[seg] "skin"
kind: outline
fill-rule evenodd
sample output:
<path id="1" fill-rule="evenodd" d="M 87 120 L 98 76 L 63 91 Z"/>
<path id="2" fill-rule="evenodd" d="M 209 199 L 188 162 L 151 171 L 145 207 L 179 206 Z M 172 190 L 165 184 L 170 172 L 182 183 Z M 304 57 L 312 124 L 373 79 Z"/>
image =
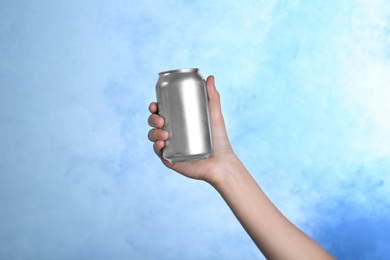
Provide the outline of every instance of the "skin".
<path id="1" fill-rule="evenodd" d="M 157 104 L 153 102 L 149 107 L 151 114 L 148 119 L 149 126 L 153 127 L 148 134 L 149 140 L 154 143 L 153 148 L 155 152 L 165 166 L 187 177 L 200 180 L 206 181 L 218 191 L 254 242 L 267 259 L 335 259 L 318 244 L 295 226 L 275 207 L 262 190 L 233 151 L 228 138 L 220 104 L 220 96 L 215 87 L 214 76 L 209 76 L 206 82 L 209 101 L 210 116 L 214 150 L 213 154 L 207 159 L 193 162 L 171 163 L 162 157 L 162 149 L 169 133 L 161 129 L 164 124 L 164 119 L 157 114 Z"/>

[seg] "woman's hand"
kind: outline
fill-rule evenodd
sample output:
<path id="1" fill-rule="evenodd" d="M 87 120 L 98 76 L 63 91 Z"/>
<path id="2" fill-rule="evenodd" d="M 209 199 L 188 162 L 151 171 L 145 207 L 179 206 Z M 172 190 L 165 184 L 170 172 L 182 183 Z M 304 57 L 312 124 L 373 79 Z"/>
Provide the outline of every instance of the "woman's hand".
<path id="1" fill-rule="evenodd" d="M 220 102 L 220 97 L 215 87 L 214 76 L 209 76 L 206 81 L 209 103 L 210 118 L 213 142 L 214 147 L 214 151 L 207 159 L 189 162 L 171 163 L 162 157 L 162 149 L 169 135 L 167 131 L 160 129 L 164 124 L 164 119 L 157 114 L 158 109 L 156 103 L 151 103 L 148 110 L 153 114 L 148 117 L 148 124 L 154 128 L 149 131 L 148 136 L 150 141 L 154 142 L 153 149 L 162 161 L 164 165 L 171 169 L 176 171 L 187 177 L 206 181 L 215 186 L 223 177 L 223 169 L 227 167 L 229 163 L 238 160 L 233 151 L 229 142 L 223 117 Z"/>
<path id="2" fill-rule="evenodd" d="M 257 184 L 245 167 L 234 154 L 229 142 L 221 110 L 219 95 L 214 86 L 214 77 L 210 76 L 207 80 L 207 86 L 214 151 L 208 159 L 193 162 L 171 163 L 162 158 L 162 149 L 168 137 L 168 133 L 160 128 L 165 124 L 163 118 L 157 115 L 157 103 L 151 103 L 149 109 L 152 114 L 148 119 L 149 125 L 155 128 L 149 131 L 148 137 L 154 144 L 154 151 L 166 166 L 190 178 L 205 180 L 215 187 L 231 209 L 257 246 L 268 259 L 333 259 L 331 255 L 319 245 L 290 222 L 273 204 Z"/>

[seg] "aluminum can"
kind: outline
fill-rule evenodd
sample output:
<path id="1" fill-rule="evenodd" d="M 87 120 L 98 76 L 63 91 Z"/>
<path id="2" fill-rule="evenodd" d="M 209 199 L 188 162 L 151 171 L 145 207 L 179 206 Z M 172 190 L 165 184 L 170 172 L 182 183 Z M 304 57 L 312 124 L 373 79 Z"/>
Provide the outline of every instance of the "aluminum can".
<path id="1" fill-rule="evenodd" d="M 199 160 L 208 158 L 213 151 L 213 147 L 209 111 L 206 83 L 197 68 L 192 68 L 188 69 L 182 69 L 160 72 L 158 80 L 156 84 L 156 92 L 158 109 L 158 113 L 164 120 L 164 125 L 162 129 L 166 130 L 169 134 L 162 152 L 163 158 L 171 162 L 182 162 Z"/>

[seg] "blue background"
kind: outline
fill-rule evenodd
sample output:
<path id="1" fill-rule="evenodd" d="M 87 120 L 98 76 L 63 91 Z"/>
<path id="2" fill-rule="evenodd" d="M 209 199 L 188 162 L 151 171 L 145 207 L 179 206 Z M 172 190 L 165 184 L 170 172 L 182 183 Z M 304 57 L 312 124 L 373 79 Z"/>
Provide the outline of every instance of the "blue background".
<path id="1" fill-rule="evenodd" d="M 206 183 L 188 179 L 165 168 L 154 154 L 147 136 L 148 104 L 155 99 L 155 86 L 158 72 L 176 68 L 199 67 L 204 77 L 215 75 L 226 123 L 233 148 L 259 184 L 280 210 L 293 222 L 339 259 L 389 259 L 390 229 L 390 2 L 385 0 L 361 1 L 305 1 L 301 0 L 227 1 L 127 1 L 123 0 L 105 1 L 15 1 L 0 1 L 0 259 L 264 259 L 260 253 L 216 191 Z"/>

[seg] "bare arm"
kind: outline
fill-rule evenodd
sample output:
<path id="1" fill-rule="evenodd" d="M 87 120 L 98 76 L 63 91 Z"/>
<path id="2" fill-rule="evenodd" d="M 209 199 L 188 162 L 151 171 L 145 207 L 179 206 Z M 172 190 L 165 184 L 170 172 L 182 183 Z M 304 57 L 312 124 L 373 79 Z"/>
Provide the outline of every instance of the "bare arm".
<path id="1" fill-rule="evenodd" d="M 334 259 L 324 249 L 295 226 L 277 209 L 260 188 L 241 162 L 237 159 L 228 164 L 223 170 L 226 177 L 221 181 L 213 185 L 218 191 L 227 203 L 235 215 L 257 246 L 268 259 Z"/>
<path id="2" fill-rule="evenodd" d="M 208 159 L 194 162 L 178 163 L 170 163 L 162 158 L 161 150 L 164 146 L 164 142 L 168 137 L 168 133 L 160 128 L 164 125 L 164 120 L 156 114 L 158 104 L 152 103 L 149 108 L 152 114 L 147 121 L 154 128 L 148 133 L 149 140 L 154 142 L 154 151 L 166 166 L 188 177 L 203 180 L 211 184 L 221 195 L 254 242 L 264 255 L 269 259 L 334 259 L 323 248 L 292 224 L 273 204 L 264 193 L 234 153 L 229 142 L 222 114 L 219 95 L 215 88 L 214 77 L 210 76 L 207 80 L 211 122 L 214 146 L 214 152 Z"/>

